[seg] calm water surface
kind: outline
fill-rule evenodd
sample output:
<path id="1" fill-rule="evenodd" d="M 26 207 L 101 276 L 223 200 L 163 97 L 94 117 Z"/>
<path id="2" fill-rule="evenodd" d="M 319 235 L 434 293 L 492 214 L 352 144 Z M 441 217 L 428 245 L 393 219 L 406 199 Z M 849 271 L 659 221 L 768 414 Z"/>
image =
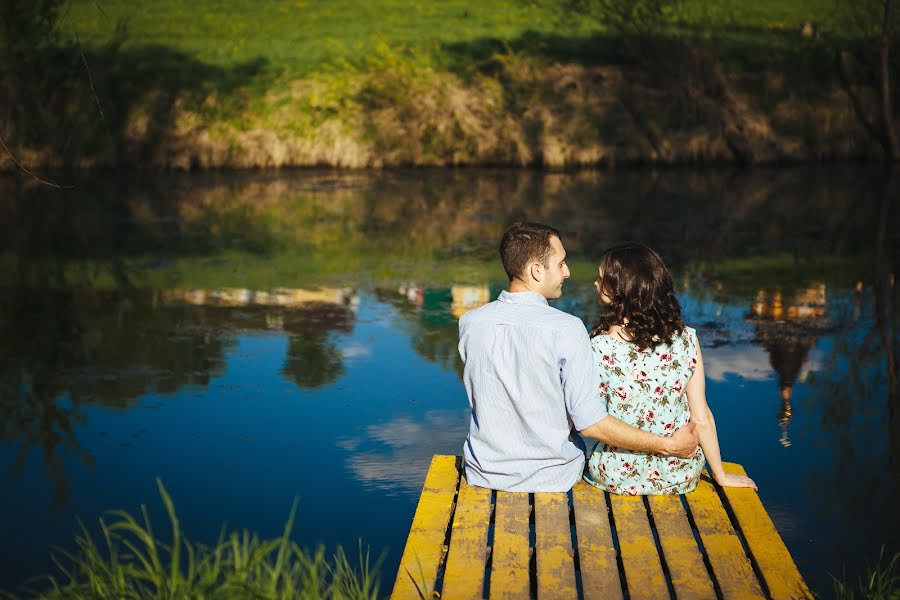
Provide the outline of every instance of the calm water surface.
<path id="1" fill-rule="evenodd" d="M 710 405 L 715 412 L 724 458 L 745 465 L 803 574 L 815 590 L 830 594 L 830 574 L 854 576 L 884 548 L 900 551 L 900 422 L 889 364 L 896 365 L 899 287 L 893 284 L 900 248 L 896 195 L 889 177 L 872 169 L 846 167 L 747 171 L 633 171 L 550 175 L 502 171 L 126 176 L 106 173 L 75 179 L 76 189 L 53 192 L 11 179 L 0 183 L 0 589 L 13 590 L 33 576 L 52 572 L 51 548 L 71 548 L 79 517 L 93 532 L 105 509 L 137 511 L 145 503 L 159 531 L 167 524 L 155 481 L 167 486 L 190 540 L 213 543 L 223 523 L 274 538 L 280 533 L 294 497 L 300 498 L 295 537 L 302 545 L 356 548 L 359 541 L 384 555 L 382 590 L 389 592 L 431 455 L 460 453 L 466 429 L 467 407 L 455 345 L 458 315 L 495 297 L 505 281 L 494 251 L 504 227 L 518 218 L 552 223 L 563 231 L 574 271 L 557 306 L 591 322 L 598 314 L 592 286 L 596 258 L 607 245 L 630 238 L 659 248 L 673 269 L 687 322 L 698 328 L 704 348 Z"/>

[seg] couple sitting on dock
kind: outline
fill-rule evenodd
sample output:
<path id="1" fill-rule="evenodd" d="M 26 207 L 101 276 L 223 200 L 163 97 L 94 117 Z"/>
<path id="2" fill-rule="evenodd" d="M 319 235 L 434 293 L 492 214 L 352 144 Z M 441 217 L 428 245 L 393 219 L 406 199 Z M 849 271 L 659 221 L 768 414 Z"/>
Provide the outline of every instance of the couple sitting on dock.
<path id="1" fill-rule="evenodd" d="M 523 492 L 568 491 L 580 479 L 616 495 L 681 494 L 694 490 L 706 461 L 713 477 L 721 486 L 757 487 L 750 478 L 723 471 L 714 419 L 706 401 L 703 362 L 695 330 L 684 324 L 669 272 L 655 251 L 633 242 L 609 248 L 601 257 L 595 286 L 605 313 L 589 335 L 580 319 L 549 306 L 547 300 L 560 297 L 569 272 L 559 232 L 550 226 L 532 223 L 516 223 L 505 232 L 499 249 L 510 284 L 497 300 L 464 315 L 459 322 L 459 351 L 465 364 L 464 381 L 471 407 L 471 423 L 464 449 L 465 474 L 469 484 L 499 490 Z M 599 441 L 586 461 L 584 444 L 579 434 Z"/>

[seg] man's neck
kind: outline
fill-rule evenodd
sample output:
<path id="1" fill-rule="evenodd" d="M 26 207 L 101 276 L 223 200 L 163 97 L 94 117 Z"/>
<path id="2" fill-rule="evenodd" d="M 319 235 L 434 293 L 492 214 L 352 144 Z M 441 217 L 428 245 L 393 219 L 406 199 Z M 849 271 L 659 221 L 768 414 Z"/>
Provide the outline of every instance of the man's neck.
<path id="1" fill-rule="evenodd" d="M 519 279 L 514 279 L 509 281 L 508 292 L 510 293 L 529 292 L 533 292 L 543 296 L 538 290 L 533 288 L 529 286 L 526 282 Z"/>

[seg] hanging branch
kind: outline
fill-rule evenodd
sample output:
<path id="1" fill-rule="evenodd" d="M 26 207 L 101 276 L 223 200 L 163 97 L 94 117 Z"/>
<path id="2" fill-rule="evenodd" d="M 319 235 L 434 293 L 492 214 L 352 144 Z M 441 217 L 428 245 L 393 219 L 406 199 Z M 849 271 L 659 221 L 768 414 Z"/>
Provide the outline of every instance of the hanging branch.
<path id="1" fill-rule="evenodd" d="M 58 189 L 72 189 L 76 186 L 68 185 L 64 186 L 43 179 L 37 176 L 21 163 L 13 154 L 6 145 L 1 136 L 0 138 L 0 145 L 5 152 L 21 171 L 25 173 L 37 181 L 45 185 Z"/>
<path id="2" fill-rule="evenodd" d="M 94 82 L 91 71 L 85 56 L 78 36 L 77 31 L 73 30 L 81 58 L 86 70 L 89 80 L 91 91 L 100 112 L 101 120 L 105 120 L 102 107 L 94 85 Z"/>

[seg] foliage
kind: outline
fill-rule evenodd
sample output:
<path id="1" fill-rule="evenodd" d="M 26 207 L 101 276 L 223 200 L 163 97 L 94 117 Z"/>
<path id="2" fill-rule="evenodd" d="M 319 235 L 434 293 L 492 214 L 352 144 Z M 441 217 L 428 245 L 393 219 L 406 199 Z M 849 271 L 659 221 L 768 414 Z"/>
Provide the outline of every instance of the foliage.
<path id="1" fill-rule="evenodd" d="M 34 52 L 56 42 L 58 38 L 57 24 L 61 9 L 66 0 L 0 0 L 0 12 L 3 16 L 2 27 L 0 27 L 0 53 L 0 65 L 9 68 L 16 62 L 27 62 Z"/>
<path id="2" fill-rule="evenodd" d="M 184 536 L 171 499 L 161 482 L 156 481 L 171 524 L 171 546 L 160 540 L 153 531 L 146 508 L 142 507 L 143 523 L 124 511 L 113 511 L 111 523 L 100 520 L 104 548 L 97 544 L 84 526 L 77 540 L 78 551 L 74 554 L 66 554 L 69 566 L 57 561 L 64 578 L 62 583 L 53 576 L 48 577 L 50 590 L 35 593 L 35 597 L 49 600 L 61 598 L 107 599 L 146 598 L 287 598 L 348 600 L 378 597 L 377 565 L 370 566 L 368 555 L 360 550 L 359 570 L 354 569 L 343 551 L 339 548 L 332 562 L 327 561 L 322 547 L 309 554 L 290 539 L 296 508 L 295 502 L 281 537 L 273 540 L 262 540 L 246 531 L 223 534 L 213 548 L 190 543 Z"/>
<path id="3" fill-rule="evenodd" d="M 662 33 L 671 23 L 685 0 L 569 0 L 568 7 L 573 12 L 590 15 L 594 17 L 608 29 L 622 34 L 631 35 L 637 34 L 644 37 Z"/>
<path id="4" fill-rule="evenodd" d="M 894 554 L 889 561 L 884 558 L 884 548 L 875 567 L 869 569 L 865 577 L 858 579 L 856 586 L 833 577 L 835 597 L 838 600 L 900 600 L 900 552 Z"/>

